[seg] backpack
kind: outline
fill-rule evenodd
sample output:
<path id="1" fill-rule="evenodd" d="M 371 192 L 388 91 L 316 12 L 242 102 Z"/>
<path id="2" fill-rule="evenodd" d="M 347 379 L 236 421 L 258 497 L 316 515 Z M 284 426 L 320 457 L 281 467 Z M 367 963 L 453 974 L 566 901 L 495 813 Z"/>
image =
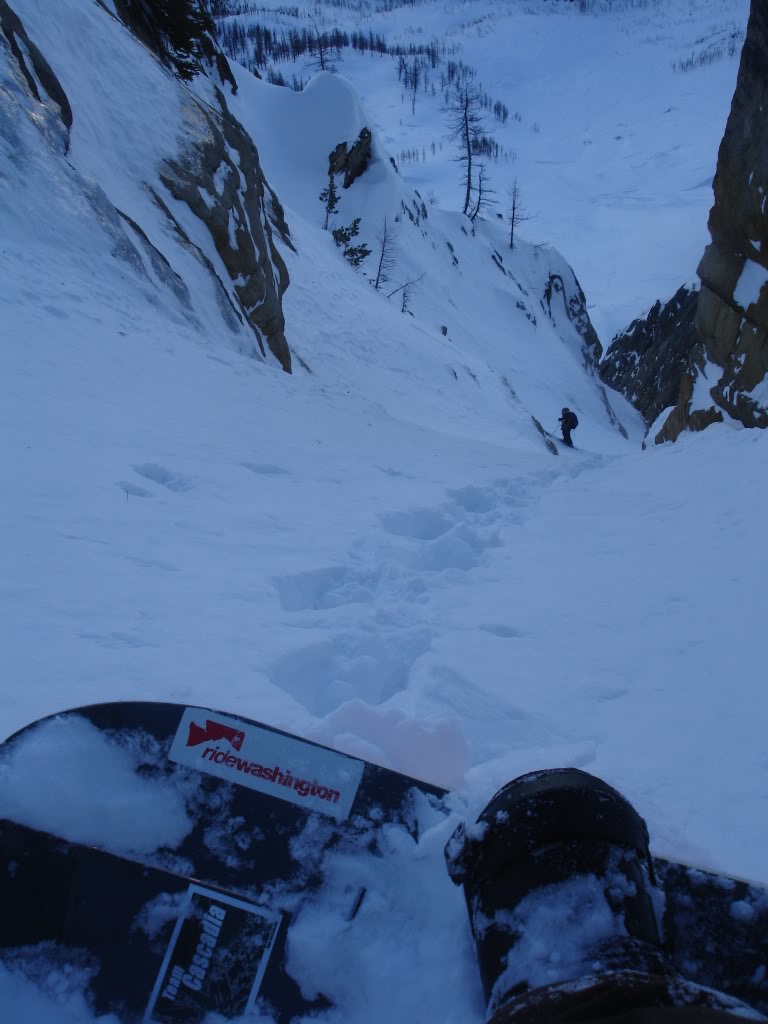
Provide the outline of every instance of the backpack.
<path id="1" fill-rule="evenodd" d="M 568 424 L 571 429 L 575 429 L 578 425 L 578 419 L 576 415 L 573 411 L 569 411 L 569 417 Z"/>

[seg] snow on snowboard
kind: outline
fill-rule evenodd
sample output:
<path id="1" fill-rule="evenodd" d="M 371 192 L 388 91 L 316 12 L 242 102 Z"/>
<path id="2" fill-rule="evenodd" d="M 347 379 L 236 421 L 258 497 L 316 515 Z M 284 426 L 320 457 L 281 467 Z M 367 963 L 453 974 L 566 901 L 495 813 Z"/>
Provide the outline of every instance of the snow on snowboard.
<path id="1" fill-rule="evenodd" d="M 79 966 L 94 1011 L 113 1013 L 119 1021 L 197 1024 L 213 1012 L 231 1020 L 256 1007 L 283 1024 L 331 1006 L 322 994 L 306 999 L 301 977 L 291 977 L 286 949 L 288 935 L 303 912 L 332 900 L 365 944 L 366 935 L 357 913 L 370 893 L 351 878 L 346 888 L 328 877 L 328 855 L 391 857 L 381 838 L 383 827 L 398 824 L 416 838 L 423 827 L 450 816 L 443 789 L 253 721 L 212 710 L 165 703 L 128 702 L 91 705 L 46 718 L 18 732 L 0 746 L 0 771 L 4 780 L 0 826 L 0 961 L 34 981 L 59 963 Z M 768 1011 L 768 888 L 655 857 L 652 866 L 664 893 L 663 929 L 667 951 L 681 975 Z M 334 949 L 323 951 L 333 971 Z M 336 967 L 355 972 L 353 962 Z"/>

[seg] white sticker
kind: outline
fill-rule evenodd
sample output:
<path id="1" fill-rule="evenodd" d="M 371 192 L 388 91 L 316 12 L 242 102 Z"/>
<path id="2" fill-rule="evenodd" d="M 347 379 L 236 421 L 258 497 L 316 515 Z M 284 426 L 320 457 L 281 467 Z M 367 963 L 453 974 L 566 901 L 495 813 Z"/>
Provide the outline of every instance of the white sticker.
<path id="1" fill-rule="evenodd" d="M 364 762 L 206 709 L 186 708 L 169 753 L 171 760 L 225 780 L 342 820 L 348 817 L 361 780 Z"/>
<path id="2" fill-rule="evenodd" d="M 196 884 L 190 884 L 183 903 L 143 1018 L 145 1024 L 202 1024 L 216 1010 L 229 1019 L 253 1012 L 259 988 L 264 977 L 280 923 L 280 915 L 237 898 Z"/>

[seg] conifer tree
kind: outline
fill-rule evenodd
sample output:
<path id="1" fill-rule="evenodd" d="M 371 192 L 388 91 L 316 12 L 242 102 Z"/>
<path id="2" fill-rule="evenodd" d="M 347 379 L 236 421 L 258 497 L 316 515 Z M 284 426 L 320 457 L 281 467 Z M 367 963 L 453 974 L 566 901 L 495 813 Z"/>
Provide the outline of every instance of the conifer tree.
<path id="1" fill-rule="evenodd" d="M 335 187 L 335 177 L 333 172 L 329 172 L 329 178 L 328 185 L 320 194 L 319 198 L 325 205 L 325 218 L 323 226 L 324 230 L 328 230 L 329 217 L 334 213 L 339 202 L 339 197 Z"/>
<path id="2" fill-rule="evenodd" d="M 359 234 L 360 216 L 353 220 L 351 225 L 332 230 L 332 235 L 338 247 L 343 247 L 343 255 L 352 266 L 356 268 L 369 256 L 371 251 L 364 243 L 356 246 L 350 245 L 351 240 Z"/>

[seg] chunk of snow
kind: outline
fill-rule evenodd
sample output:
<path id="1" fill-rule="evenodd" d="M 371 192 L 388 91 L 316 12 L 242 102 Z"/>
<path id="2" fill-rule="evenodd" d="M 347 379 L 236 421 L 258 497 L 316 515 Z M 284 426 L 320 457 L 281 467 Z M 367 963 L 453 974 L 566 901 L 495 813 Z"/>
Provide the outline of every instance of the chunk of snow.
<path id="1" fill-rule="evenodd" d="M 53 718 L 42 723 L 17 742 L 0 763 L 0 816 L 74 841 L 107 847 L 112 851 L 149 853 L 162 846 L 177 846 L 191 827 L 181 795 L 165 780 L 150 780 L 136 775 L 137 754 L 111 740 L 84 718 Z"/>
<path id="2" fill-rule="evenodd" d="M 768 269 L 747 258 L 736 286 L 733 297 L 735 302 L 743 309 L 747 310 L 749 306 L 758 302 L 763 288 L 768 281 Z"/>

